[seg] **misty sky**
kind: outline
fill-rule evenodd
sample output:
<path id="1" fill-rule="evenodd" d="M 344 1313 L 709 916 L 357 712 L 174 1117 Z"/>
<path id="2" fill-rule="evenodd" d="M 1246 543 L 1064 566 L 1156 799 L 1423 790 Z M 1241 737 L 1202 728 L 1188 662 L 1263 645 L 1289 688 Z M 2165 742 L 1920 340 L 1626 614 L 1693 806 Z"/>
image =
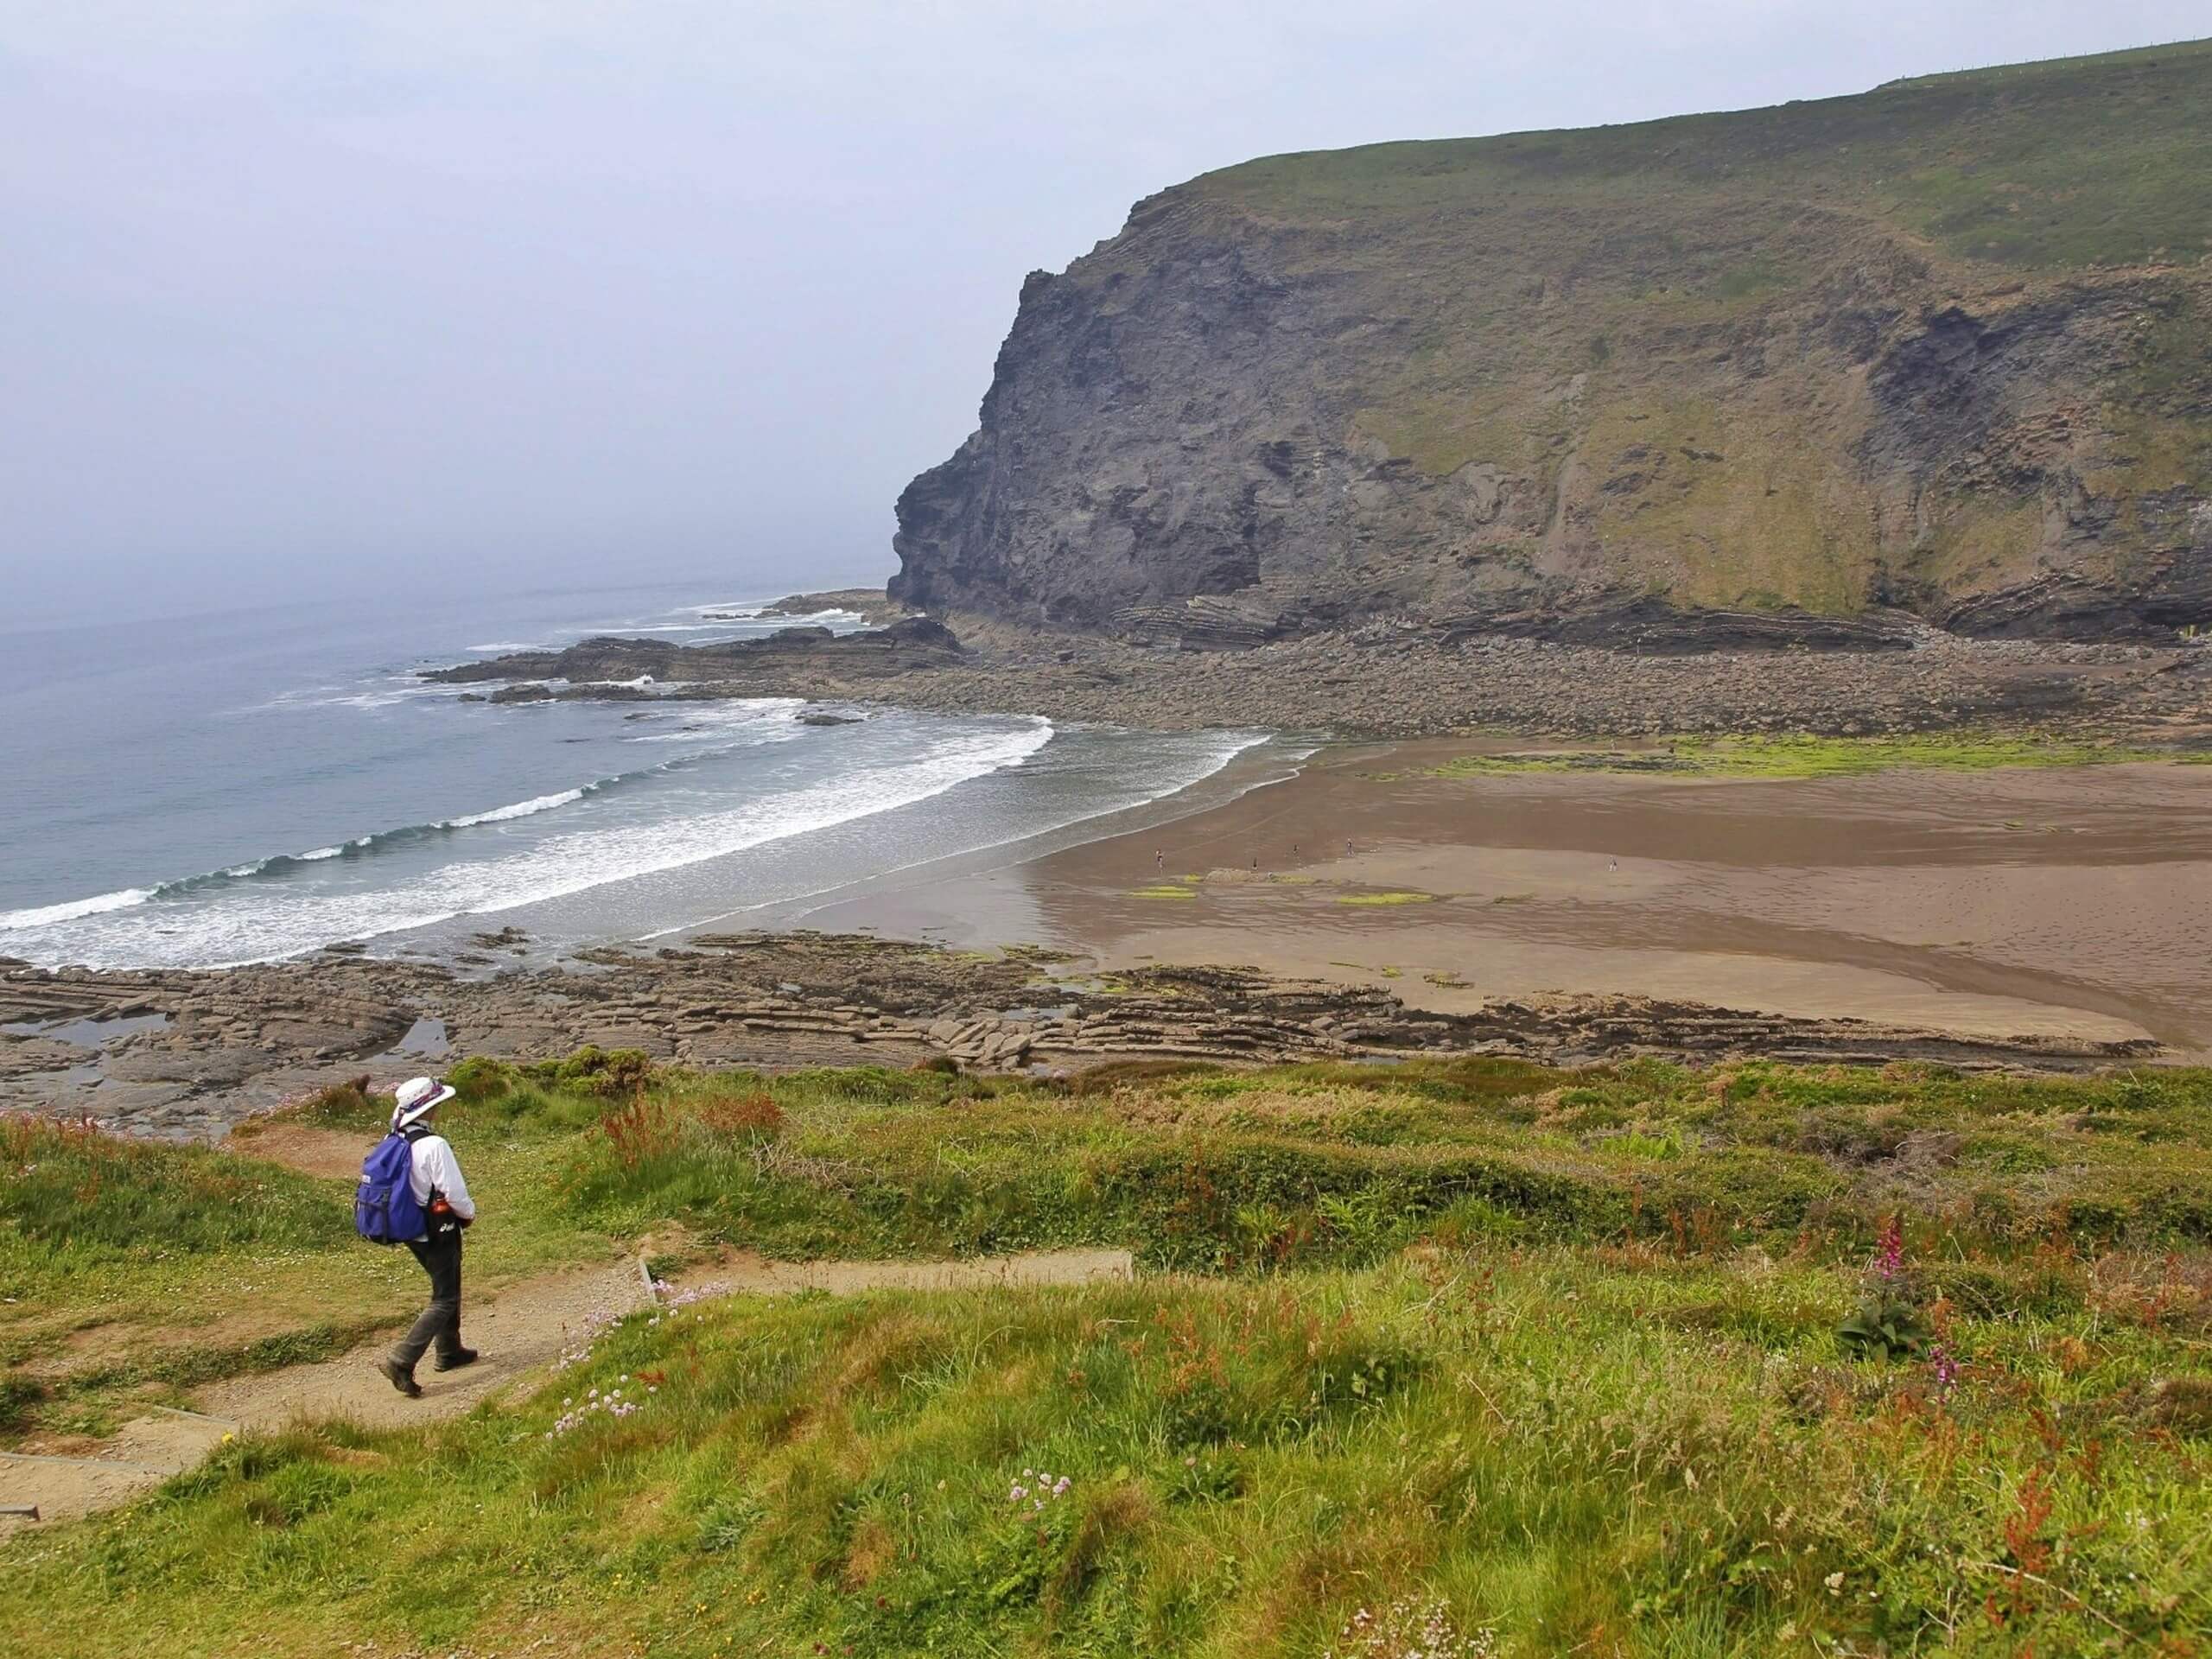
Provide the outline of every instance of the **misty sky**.
<path id="1" fill-rule="evenodd" d="M 1859 91 L 1897 75 L 2186 38 L 2212 27 L 2205 0 L 1522 0 L 1521 3 L 984 0 L 0 0 L 0 627 L 380 589 L 398 594 L 709 575 L 758 592 L 887 574 L 893 497 L 968 432 L 1025 271 L 1059 267 L 1117 228 L 1133 200 L 1205 169 L 1281 150 L 1623 120 Z"/>

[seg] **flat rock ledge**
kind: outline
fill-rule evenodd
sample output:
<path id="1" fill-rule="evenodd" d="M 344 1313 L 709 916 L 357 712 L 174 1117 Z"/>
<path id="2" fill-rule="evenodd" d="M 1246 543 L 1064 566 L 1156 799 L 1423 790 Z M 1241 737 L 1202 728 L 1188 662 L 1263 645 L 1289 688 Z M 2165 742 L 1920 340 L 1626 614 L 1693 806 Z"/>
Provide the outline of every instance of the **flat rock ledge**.
<path id="1" fill-rule="evenodd" d="M 1052 952 L 1020 949 L 984 955 L 843 934 L 702 934 L 681 949 L 588 950 L 574 963 L 467 977 L 442 966 L 333 953 L 284 963 L 220 971 L 12 969 L 1 973 L 0 1069 L 0 1108 L 79 1117 L 119 1132 L 175 1141 L 219 1141 L 233 1123 L 365 1071 L 385 1086 L 458 1052 L 524 1060 L 560 1057 L 583 1045 L 639 1049 L 658 1059 L 709 1068 L 948 1063 L 965 1071 L 1067 1074 L 1107 1061 L 1146 1059 L 1255 1064 L 1484 1053 L 1562 1063 L 1646 1055 L 1697 1060 L 1751 1055 L 1811 1063 L 1933 1062 L 1959 1067 L 2079 1071 L 2157 1058 L 2155 1042 L 2082 1042 L 2034 1035 L 1999 1040 L 1853 1020 L 1794 1019 L 1628 995 L 1495 1000 L 1468 1014 L 1420 1011 L 1382 989 L 1272 977 L 1247 968 L 1152 968 L 1102 977 Z"/>

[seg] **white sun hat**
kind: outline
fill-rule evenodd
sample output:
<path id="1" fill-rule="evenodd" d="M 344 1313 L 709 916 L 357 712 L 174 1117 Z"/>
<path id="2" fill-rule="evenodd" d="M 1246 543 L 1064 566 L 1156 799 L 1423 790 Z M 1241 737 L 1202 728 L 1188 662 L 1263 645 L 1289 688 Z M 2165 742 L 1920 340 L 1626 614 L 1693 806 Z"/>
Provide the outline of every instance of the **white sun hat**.
<path id="1" fill-rule="evenodd" d="M 456 1090 L 439 1079 L 419 1076 L 402 1084 L 396 1091 L 396 1105 L 391 1119 L 391 1128 L 396 1133 L 416 1122 L 441 1104 L 454 1096 Z"/>

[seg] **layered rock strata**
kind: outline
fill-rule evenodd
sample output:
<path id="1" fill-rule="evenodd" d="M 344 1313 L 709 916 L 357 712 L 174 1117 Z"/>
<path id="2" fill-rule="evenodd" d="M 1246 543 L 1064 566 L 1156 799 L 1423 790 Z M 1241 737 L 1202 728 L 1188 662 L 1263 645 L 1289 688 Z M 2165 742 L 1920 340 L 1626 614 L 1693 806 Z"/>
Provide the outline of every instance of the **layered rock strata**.
<path id="1" fill-rule="evenodd" d="M 367 1071 L 384 1084 L 436 1066 L 449 1052 L 533 1060 L 563 1056 L 583 1044 L 639 1049 L 657 1058 L 708 1067 L 950 1062 L 964 1070 L 1069 1071 L 1102 1062 L 1143 1058 L 1253 1063 L 1476 1052 L 1561 1061 L 1645 1054 L 1703 1059 L 1741 1053 L 1835 1063 L 1922 1059 L 1958 1065 L 2079 1069 L 2155 1057 L 2156 1044 L 2081 1042 L 2029 1037 L 2000 1042 L 1856 1021 L 1788 1019 L 1634 996 L 1497 1000 L 1471 1014 L 1422 1012 L 1382 989 L 1274 979 L 1249 969 L 1151 968 L 1101 981 L 1048 952 L 1014 950 L 988 957 L 856 937 L 800 933 L 703 936 L 681 950 L 589 951 L 576 969 L 519 969 L 474 979 L 427 964 L 371 961 L 338 952 L 289 963 L 216 972 L 9 969 L 0 982 L 0 1107 L 80 1116 L 119 1131 L 175 1140 L 217 1140 L 233 1122 Z M 112 1021 L 113 1034 L 67 1021 Z"/>

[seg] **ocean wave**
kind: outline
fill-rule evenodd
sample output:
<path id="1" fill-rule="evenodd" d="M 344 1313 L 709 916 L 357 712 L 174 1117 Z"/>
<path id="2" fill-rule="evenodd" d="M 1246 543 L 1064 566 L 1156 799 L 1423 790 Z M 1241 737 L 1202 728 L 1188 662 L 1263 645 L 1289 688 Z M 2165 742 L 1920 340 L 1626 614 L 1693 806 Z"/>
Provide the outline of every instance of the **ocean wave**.
<path id="1" fill-rule="evenodd" d="M 570 789 L 471 814 L 369 833 L 342 842 L 296 854 L 277 854 L 252 862 L 160 883 L 148 893 L 154 899 L 172 899 L 237 883 L 284 876 L 302 867 L 340 858 L 352 859 L 488 824 L 505 823 L 559 809 L 638 779 L 674 769 L 685 762 L 680 760 L 603 778 Z"/>
<path id="2" fill-rule="evenodd" d="M 618 777 L 598 780 L 593 784 L 536 798 L 479 813 L 449 819 L 435 827 L 456 830 L 521 818 L 572 804 L 620 780 Z"/>
<path id="3" fill-rule="evenodd" d="M 129 888 L 65 903 L 0 912 L 0 931 L 48 927 L 143 905 L 155 896 L 156 889 Z"/>
<path id="4" fill-rule="evenodd" d="M 567 806 L 621 785 L 680 768 L 702 757 L 688 757 L 597 779 L 585 785 L 475 813 L 377 831 L 303 852 L 280 854 L 213 871 L 56 906 L 0 913 L 0 931 L 52 926 L 151 901 L 176 899 L 241 883 L 281 878 L 306 867 L 340 858 L 353 858 L 485 825 L 505 823 Z"/>
<path id="5" fill-rule="evenodd" d="M 1039 718 L 1017 726 L 963 733 L 938 742 L 923 754 L 853 767 L 721 810 L 559 830 L 491 857 L 456 857 L 390 885 L 365 891 L 355 886 L 246 880 L 188 895 L 175 884 L 156 892 L 171 901 L 162 930 L 103 928 L 95 918 L 60 925 L 34 948 L 46 959 L 213 967 L 282 959 L 334 943 L 401 932 L 460 917 L 493 914 L 623 881 L 634 880 L 918 804 L 989 772 L 1021 766 L 1053 740 L 1052 723 Z M 688 756 L 655 771 L 693 763 Z"/>

